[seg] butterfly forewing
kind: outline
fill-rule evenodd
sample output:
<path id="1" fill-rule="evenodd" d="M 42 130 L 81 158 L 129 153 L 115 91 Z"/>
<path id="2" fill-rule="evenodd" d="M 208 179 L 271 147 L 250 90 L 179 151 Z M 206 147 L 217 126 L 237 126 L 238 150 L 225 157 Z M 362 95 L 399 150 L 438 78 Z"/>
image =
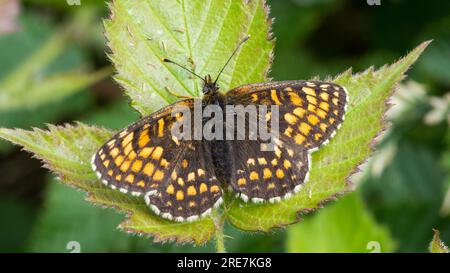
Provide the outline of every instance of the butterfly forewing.
<path id="1" fill-rule="evenodd" d="M 234 142 L 229 144 L 232 148 L 231 158 L 232 162 L 230 183 L 237 192 L 244 200 L 251 199 L 255 201 L 266 200 L 278 200 L 282 197 L 290 196 L 291 193 L 296 191 L 307 181 L 310 162 L 310 153 L 329 141 L 334 135 L 344 119 L 347 102 L 347 94 L 344 88 L 333 83 L 310 81 L 288 81 L 270 83 L 252 84 L 236 88 L 227 93 L 228 100 L 234 105 L 240 104 L 245 105 L 279 105 L 279 134 L 275 141 L 275 146 L 272 152 L 260 150 L 262 141 L 246 141 L 244 145 Z M 270 121 L 266 120 L 269 128 Z"/>
<path id="2" fill-rule="evenodd" d="M 172 111 L 175 107 L 183 105 L 193 110 L 193 100 L 186 100 L 167 107 L 160 111 L 142 119 L 118 133 L 102 146 L 94 156 L 92 164 L 95 171 L 104 184 L 125 193 L 130 193 L 136 196 L 144 196 L 147 204 L 156 212 L 167 218 L 179 220 L 193 219 L 206 212 L 221 200 L 221 192 L 214 174 L 214 169 L 210 164 L 210 152 L 206 151 L 202 141 L 180 141 L 172 135 L 171 128 L 178 119 L 187 117 L 172 116 Z"/>

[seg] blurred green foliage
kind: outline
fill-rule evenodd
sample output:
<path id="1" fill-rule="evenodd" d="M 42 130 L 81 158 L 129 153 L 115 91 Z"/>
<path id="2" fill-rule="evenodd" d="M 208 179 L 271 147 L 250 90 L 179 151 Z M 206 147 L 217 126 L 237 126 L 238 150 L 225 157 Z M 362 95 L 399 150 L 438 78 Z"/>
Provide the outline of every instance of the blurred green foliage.
<path id="1" fill-rule="evenodd" d="M 273 29 L 276 39 L 275 59 L 271 74 L 275 80 L 311 78 L 316 75 L 324 77 L 352 67 L 357 71 L 369 66 L 388 63 L 424 40 L 434 40 L 408 77 L 422 84 L 426 92 L 423 99 L 409 105 L 410 111 L 394 121 L 394 126 L 379 147 L 380 153 L 387 147 L 395 147 L 391 161 L 381 157 L 382 172 L 375 176 L 369 164 L 359 184 L 360 188 L 353 197 L 362 207 L 359 211 L 367 220 L 357 226 L 380 229 L 395 244 L 385 250 L 403 252 L 426 252 L 433 235 L 432 228 L 440 229 L 442 242 L 450 242 L 450 218 L 444 200 L 449 195 L 450 141 L 447 121 L 427 125 L 423 119 L 433 106 L 429 104 L 429 96 L 443 97 L 450 89 L 450 1 L 382 1 L 382 6 L 368 6 L 365 1 L 337 0 L 312 1 L 302 0 L 271 0 L 271 16 L 277 18 Z M 83 251 L 156 251 L 212 251 L 212 246 L 197 247 L 153 244 L 149 239 L 127 235 L 114 229 L 122 217 L 114 212 L 93 206 L 83 200 L 83 194 L 60 184 L 37 167 L 34 159 L 26 158 L 16 149 L 0 144 L 0 169 L 20 170 L 0 173 L 0 252 L 37 252 L 46 251 L 69 252 L 66 248 L 68 241 L 79 241 Z M 18 20 L 22 30 L 14 34 L 0 35 L 0 82 L 24 62 L 67 23 L 69 19 L 82 9 L 95 14 L 95 20 L 77 31 L 88 35 L 74 35 L 66 48 L 40 71 L 39 76 L 54 75 L 71 71 L 98 71 L 110 63 L 106 58 L 100 18 L 106 15 L 104 1 L 82 1 L 82 6 L 67 6 L 65 1 L 55 0 L 38 1 L 28 0 L 23 3 L 22 13 Z M 18 127 L 41 126 L 47 122 L 60 122 L 80 120 L 111 128 L 122 128 L 139 116 L 130 108 L 117 85 L 108 79 L 87 88 L 81 88 L 71 95 L 32 109 L 19 109 L 7 114 L 0 114 L 0 127 Z M 365 251 L 348 240 L 336 240 L 304 248 L 291 247 L 300 245 L 302 232 L 311 233 L 311 239 L 319 236 L 324 227 L 339 226 L 339 220 L 332 211 L 353 202 L 345 199 L 318 212 L 286 230 L 277 230 L 272 233 L 247 235 L 227 225 L 225 233 L 230 236 L 227 247 L 229 251 L 263 252 L 304 251 Z M 359 246 L 367 244 L 367 238 L 361 238 Z"/>

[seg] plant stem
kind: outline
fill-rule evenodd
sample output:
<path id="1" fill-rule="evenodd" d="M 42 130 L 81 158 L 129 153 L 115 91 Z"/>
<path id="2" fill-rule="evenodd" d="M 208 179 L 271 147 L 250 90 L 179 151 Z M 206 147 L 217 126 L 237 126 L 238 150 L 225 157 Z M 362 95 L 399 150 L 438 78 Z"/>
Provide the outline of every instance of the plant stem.
<path id="1" fill-rule="evenodd" d="M 215 243 L 216 253 L 226 253 L 226 251 L 224 243 L 224 234 L 223 230 L 224 226 L 224 217 L 218 212 L 216 212 L 214 219 L 216 229 L 215 236 Z"/>

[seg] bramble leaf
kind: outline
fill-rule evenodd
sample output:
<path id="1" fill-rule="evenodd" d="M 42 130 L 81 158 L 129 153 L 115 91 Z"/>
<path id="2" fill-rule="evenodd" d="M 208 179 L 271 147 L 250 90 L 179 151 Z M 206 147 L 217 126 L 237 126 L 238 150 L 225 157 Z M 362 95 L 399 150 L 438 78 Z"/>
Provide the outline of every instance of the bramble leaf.
<path id="1" fill-rule="evenodd" d="M 201 82 L 177 67 L 160 61 L 160 57 L 166 57 L 185 65 L 202 75 L 211 73 L 213 77 L 226 61 L 239 41 L 248 34 L 252 36 L 226 69 L 219 82 L 222 91 L 247 83 L 264 81 L 271 62 L 273 44 L 270 39 L 270 23 L 263 0 L 255 1 L 229 0 L 225 1 L 149 0 L 123 0 L 113 2 L 110 7 L 112 11 L 111 18 L 105 22 L 106 33 L 112 52 L 110 56 L 118 72 L 116 79 L 125 89 L 126 94 L 130 96 L 132 104 L 141 114 L 146 115 L 177 99 L 166 90 L 182 95 L 201 96 Z M 428 44 L 424 43 L 394 65 L 375 71 L 371 69 L 361 74 L 353 75 L 348 71 L 334 79 L 349 90 L 350 100 L 347 118 L 334 140 L 330 144 L 314 154 L 310 180 L 300 193 L 289 199 L 276 204 L 245 204 L 238 200 L 225 204 L 224 216 L 239 229 L 265 231 L 298 221 L 297 212 L 307 212 L 318 208 L 325 202 L 351 189 L 348 177 L 357 170 L 357 166 L 370 156 L 374 139 L 384 127 L 383 116 L 387 109 L 386 102 L 394 88 Z M 129 217 L 119 226 L 129 232 L 154 236 L 156 240 L 171 240 L 201 244 L 211 238 L 215 231 L 215 221 L 210 217 L 191 223 L 178 223 L 162 219 L 149 210 L 142 199 L 129 196 L 103 186 L 96 177 L 90 166 L 90 157 L 113 133 L 108 130 L 95 128 L 80 123 L 75 126 L 56 127 L 50 125 L 48 131 L 38 130 L 31 131 L 0 129 L 0 137 L 20 145 L 43 160 L 48 168 L 56 172 L 64 182 L 87 191 L 89 201 L 126 212 Z"/>
<path id="2" fill-rule="evenodd" d="M 348 110 L 342 127 L 328 145 L 312 155 L 312 167 L 309 180 L 298 194 L 287 200 L 274 204 L 251 204 L 247 205 L 236 201 L 228 211 L 227 217 L 232 224 L 241 229 L 253 231 L 267 231 L 275 227 L 281 227 L 297 222 L 300 214 L 307 213 L 321 207 L 328 201 L 332 200 L 348 191 L 352 190 L 352 185 L 349 178 L 353 174 L 358 172 L 358 168 L 372 153 L 376 138 L 385 127 L 384 116 L 388 108 L 387 102 L 395 89 L 396 85 L 401 81 L 410 67 L 417 59 L 430 42 L 424 42 L 402 59 L 392 65 L 383 67 L 378 70 L 371 68 L 359 74 L 353 75 L 350 70 L 336 77 L 333 81 L 347 88 L 349 97 Z"/>
<path id="3" fill-rule="evenodd" d="M 96 128 L 79 123 L 74 126 L 68 125 L 63 127 L 49 126 L 48 130 L 35 129 L 31 131 L 16 129 L 0 129 L 0 137 L 21 146 L 27 151 L 32 152 L 35 156 L 43 161 L 46 167 L 56 173 L 61 181 L 65 183 L 88 192 L 87 200 L 105 207 L 111 207 L 128 214 L 127 220 L 119 226 L 126 231 L 143 234 L 153 234 L 156 240 L 175 240 L 179 242 L 193 241 L 200 243 L 206 241 L 214 230 L 214 225 L 211 219 L 207 218 L 193 223 L 177 223 L 166 220 L 151 213 L 142 198 L 132 197 L 106 187 L 100 183 L 91 167 L 90 160 L 93 154 L 100 145 L 109 139 L 113 135 L 110 130 Z"/>
<path id="4" fill-rule="evenodd" d="M 439 231 L 435 229 L 433 229 L 434 233 L 432 241 L 430 243 L 429 247 L 429 251 L 432 253 L 450 253 L 450 251 L 448 247 L 442 242 L 439 236 Z"/>
<path id="5" fill-rule="evenodd" d="M 105 21 L 105 27 L 108 44 L 112 51 L 111 58 L 119 72 L 115 79 L 125 88 L 126 94 L 130 96 L 133 106 L 143 115 L 147 115 L 168 104 L 175 102 L 176 98 L 168 93 L 167 89 L 176 94 L 201 97 L 201 81 L 175 65 L 162 62 L 160 58 L 168 58 L 186 66 L 202 76 L 209 74 L 214 78 L 225 63 L 241 39 L 248 35 L 252 36 L 243 46 L 238 54 L 231 60 L 218 82 L 223 93 L 231 88 L 248 83 L 265 81 L 272 57 L 273 44 L 271 40 L 270 22 L 267 17 L 267 8 L 262 0 L 253 1 L 231 0 L 220 1 L 212 0 L 170 0 L 160 1 L 140 0 L 114 1 L 111 5 L 111 19 Z"/>

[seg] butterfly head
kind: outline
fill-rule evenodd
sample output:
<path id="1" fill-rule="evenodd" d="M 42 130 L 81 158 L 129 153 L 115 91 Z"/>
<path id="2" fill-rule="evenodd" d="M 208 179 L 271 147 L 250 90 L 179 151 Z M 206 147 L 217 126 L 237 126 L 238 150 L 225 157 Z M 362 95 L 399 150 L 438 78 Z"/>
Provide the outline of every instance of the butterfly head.
<path id="1" fill-rule="evenodd" d="M 213 81 L 210 75 L 206 75 L 204 79 L 203 94 L 211 94 L 216 92 L 220 89 L 219 88 L 217 84 L 216 81 Z"/>

